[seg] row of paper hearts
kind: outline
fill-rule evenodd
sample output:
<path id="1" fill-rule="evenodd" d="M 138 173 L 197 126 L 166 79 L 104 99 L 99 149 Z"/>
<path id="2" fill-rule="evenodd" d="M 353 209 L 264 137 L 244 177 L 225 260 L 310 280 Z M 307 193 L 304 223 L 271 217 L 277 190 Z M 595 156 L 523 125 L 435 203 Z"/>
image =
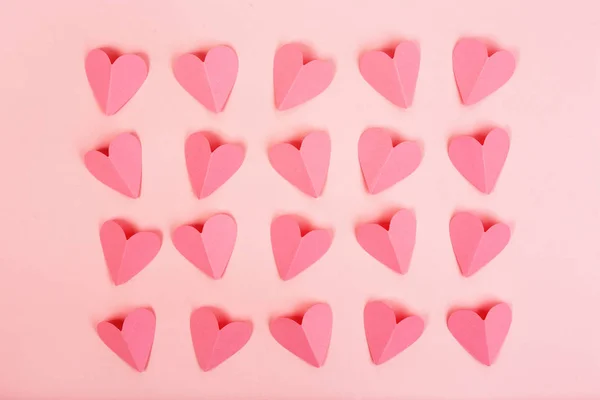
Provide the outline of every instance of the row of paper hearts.
<path id="1" fill-rule="evenodd" d="M 288 351 L 314 367 L 321 367 L 325 363 L 332 335 L 333 315 L 330 306 L 325 303 L 316 303 L 300 315 L 274 318 L 269 324 L 270 331 L 275 340 Z M 218 366 L 243 348 L 252 335 L 253 326 L 251 321 L 224 321 L 221 311 L 210 307 L 202 307 L 193 311 L 190 318 L 191 338 L 196 357 L 201 370 L 208 371 Z M 464 309 L 451 312 L 447 320 L 448 329 L 462 347 L 478 361 L 489 366 L 495 361 L 508 333 L 512 320 L 512 311 L 507 303 L 498 303 L 487 311 L 485 318 L 473 310 Z M 423 318 L 417 315 L 407 316 L 397 312 L 385 301 L 371 301 L 364 307 L 364 329 L 369 350 L 373 363 L 378 365 L 388 361 L 415 343 L 424 331 L 425 325 Z M 120 320 L 104 320 L 97 325 L 97 332 L 103 342 L 118 356 L 140 373 L 146 369 L 154 339 L 156 319 L 153 311 L 147 308 L 137 308 Z"/>
<path id="2" fill-rule="evenodd" d="M 202 57 L 190 53 L 180 56 L 173 64 L 175 78 L 186 91 L 210 111 L 219 112 L 223 110 L 235 83 L 238 71 L 238 60 L 236 52 L 228 46 L 219 46 L 211 49 Z M 307 48 L 297 42 L 280 47 L 275 54 L 273 70 L 274 98 L 276 109 L 285 110 L 300 105 L 323 92 L 333 80 L 335 69 L 332 61 L 315 59 L 307 61 Z M 515 67 L 515 58 L 509 51 L 501 50 L 489 56 L 486 44 L 476 39 L 469 38 L 458 40 L 453 52 L 453 66 L 455 79 L 463 104 L 470 105 L 478 102 L 504 85 L 513 74 Z M 147 77 L 148 68 L 143 58 L 135 54 L 124 54 L 112 62 L 108 54 L 103 49 L 95 49 L 88 54 L 85 64 L 88 80 L 97 101 L 105 114 L 112 115 L 124 106 L 135 94 Z M 394 50 L 392 58 L 384 51 L 368 51 L 360 57 L 359 68 L 364 79 L 380 94 L 398 107 L 407 108 L 412 105 L 420 64 L 420 53 L 418 45 L 412 42 L 402 42 Z"/>
<path id="3" fill-rule="evenodd" d="M 176 248 L 186 259 L 212 279 L 222 278 L 228 266 L 237 238 L 237 223 L 231 215 L 221 213 L 213 215 L 201 224 L 187 224 L 176 228 L 171 236 Z M 293 278 L 313 265 L 327 253 L 333 241 L 332 229 L 302 228 L 300 218 L 287 214 L 276 217 L 271 223 L 270 232 L 273 256 L 280 278 L 286 281 Z M 507 246 L 512 231 L 506 223 L 497 222 L 486 230 L 482 221 L 477 215 L 467 212 L 458 212 L 451 218 L 449 226 L 451 243 L 462 276 L 471 276 L 495 258 Z M 400 209 L 389 220 L 360 224 L 356 229 L 356 238 L 361 247 L 376 260 L 399 274 L 404 274 L 408 272 L 416 239 L 416 219 L 412 210 Z M 159 252 L 162 242 L 160 234 L 152 231 L 139 231 L 127 238 L 128 227 L 122 222 L 111 220 L 104 223 L 100 230 L 100 241 L 110 276 L 114 284 L 119 285 L 129 281 L 146 267 Z"/>
<path id="4" fill-rule="evenodd" d="M 392 186 L 414 172 L 421 162 L 423 152 L 416 141 L 405 141 L 394 144 L 397 136 L 393 131 L 383 128 L 369 128 L 362 133 L 358 145 L 358 157 L 368 193 L 376 194 Z M 303 137 L 299 145 L 294 142 L 278 143 L 268 150 L 269 159 L 274 169 L 291 184 L 309 196 L 318 197 L 322 194 L 326 181 L 330 162 L 331 144 L 329 136 L 325 131 L 314 131 Z M 242 165 L 245 153 L 243 145 L 231 143 L 218 143 L 215 135 L 210 132 L 196 132 L 188 137 L 185 146 L 186 165 L 193 190 L 199 199 L 207 197 L 226 182 Z M 450 160 L 460 173 L 476 188 L 483 193 L 491 193 L 499 177 L 509 151 L 510 139 L 505 129 L 495 128 L 488 133 L 482 144 L 473 136 L 459 136 L 451 139 L 448 149 Z M 123 133 L 112 140 L 106 152 L 102 150 L 94 150 L 87 153 L 84 159 L 87 169 L 99 180 L 108 186 L 129 197 L 136 198 L 141 195 L 142 155 L 140 139 L 133 133 Z"/>

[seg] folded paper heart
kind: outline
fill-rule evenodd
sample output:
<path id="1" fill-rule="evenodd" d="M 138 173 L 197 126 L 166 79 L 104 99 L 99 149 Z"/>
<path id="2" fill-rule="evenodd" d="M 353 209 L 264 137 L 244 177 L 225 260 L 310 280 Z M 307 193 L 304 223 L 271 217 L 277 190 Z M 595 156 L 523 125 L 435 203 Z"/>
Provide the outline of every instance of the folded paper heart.
<path id="1" fill-rule="evenodd" d="M 458 41 L 453 50 L 453 66 L 455 79 L 463 104 L 470 105 L 477 103 L 503 86 L 512 76 L 514 72 L 516 64 L 514 56 L 509 52 L 505 50 L 500 50 L 489 56 L 487 46 L 481 41 L 471 38 L 466 38 Z"/>
<path id="2" fill-rule="evenodd" d="M 100 239 L 106 263 L 112 280 L 115 285 L 120 285 L 125 283 L 131 279 L 147 266 L 154 258 L 160 249 L 161 245 L 161 239 L 160 235 L 154 232 L 138 232 L 127 238 L 122 226 L 116 220 L 109 220 L 104 223 L 100 230 Z"/>
<path id="3" fill-rule="evenodd" d="M 180 56 L 175 62 L 173 66 L 174 75 L 181 86 L 193 97 L 208 109 L 213 112 L 217 113 L 222 111 L 229 97 L 235 83 L 238 71 L 238 59 L 234 50 L 227 46 L 218 46 L 209 50 L 206 54 L 204 61 L 195 55 L 190 53 Z"/>
<path id="4" fill-rule="evenodd" d="M 113 189 L 131 198 L 137 198 L 140 196 L 141 186 L 142 164 L 141 143 L 135 134 L 131 133 L 122 133 L 112 140 L 108 148 L 108 156 L 101 151 L 95 150 L 87 152 L 84 157 L 84 162 L 88 170 L 101 182 Z"/>
<path id="5" fill-rule="evenodd" d="M 196 357 L 200 367 L 204 371 L 209 371 L 221 364 L 242 349 L 250 338 L 253 330 L 252 323 L 248 321 L 233 321 L 220 328 L 217 317 L 212 309 L 208 307 L 203 307 L 193 311 L 190 320 L 190 327 L 193 345 Z"/>
<path id="6" fill-rule="evenodd" d="M 487 134 L 482 145 L 476 138 L 469 136 L 460 136 L 451 140 L 449 146 L 448 151 L 451 161 L 457 170 L 476 188 L 483 193 L 488 194 L 492 192 L 495 186 L 506 160 L 509 151 L 510 139 L 507 132 L 500 128 L 495 128 Z"/>
<path id="7" fill-rule="evenodd" d="M 414 172 L 419 165 L 422 157 L 419 145 L 415 142 L 405 141 L 394 146 L 392 140 L 393 131 L 383 128 L 378 127 L 376 128 L 370 128 L 364 131 L 359 140 L 358 148 L 359 160 L 365 182 L 369 193 L 374 194 L 378 193 L 394 185 Z"/>
<path id="8" fill-rule="evenodd" d="M 416 219 L 413 212 L 409 210 L 399 210 L 394 214 L 389 223 L 389 230 L 377 223 L 371 223 L 363 224 L 357 227 L 356 234 L 357 240 L 363 249 L 377 260 L 385 265 L 392 270 L 401 274 L 406 274 L 408 271 L 416 239 Z"/>
<path id="9" fill-rule="evenodd" d="M 497 223 L 485 231 L 483 223 L 479 217 L 471 213 L 465 212 L 459 212 L 452 217 L 450 223 L 450 236 L 456 259 L 462 274 L 467 277 L 472 275 L 486 265 L 500 253 L 505 248 L 509 241 L 511 233 L 509 226 L 503 223 Z"/>
<path id="10" fill-rule="evenodd" d="M 182 255 L 195 266 L 210 277 L 214 279 L 220 279 L 224 274 L 230 259 L 235 244 L 237 232 L 237 227 L 235 219 L 229 215 L 225 214 L 218 214 L 209 218 L 203 225 L 201 231 L 190 225 L 184 225 L 177 228 L 173 233 L 172 239 L 175 246 Z"/>
<path id="11" fill-rule="evenodd" d="M 142 57 L 134 54 L 125 54 L 120 56 L 112 64 L 106 52 L 101 49 L 94 49 L 88 53 L 85 62 L 85 67 L 87 78 L 95 98 L 103 112 L 107 115 L 112 115 L 119 111 L 135 94 L 146 79 L 148 72 L 148 68 Z"/>
<path id="12" fill-rule="evenodd" d="M 395 49 L 393 59 L 383 51 L 370 51 L 362 55 L 359 62 L 359 68 L 362 76 L 375 90 L 392 103 L 397 106 L 403 108 L 407 108 L 412 105 L 420 64 L 420 52 L 417 44 L 410 42 L 402 42 Z"/>
<path id="13" fill-rule="evenodd" d="M 309 364 L 317 368 L 322 366 L 326 359 L 331 337 L 333 317 L 331 309 L 328 304 L 318 303 L 309 308 L 304 314 L 300 324 L 291 318 L 285 317 L 280 317 L 275 319 L 270 322 L 270 331 L 275 340 L 286 349 Z"/>
<path id="14" fill-rule="evenodd" d="M 129 365 L 137 371 L 142 372 L 146 369 L 154 339 L 156 320 L 154 313 L 150 310 L 145 308 L 138 308 L 127 315 L 122 321 L 122 328 L 117 327 L 114 322 L 108 320 L 100 322 L 97 326 L 97 332 L 101 340 L 118 356 Z"/>
<path id="15" fill-rule="evenodd" d="M 243 146 L 229 143 L 221 145 L 212 150 L 208 137 L 212 133 L 204 131 L 191 134 L 186 141 L 185 148 L 186 163 L 189 177 L 195 195 L 199 198 L 204 198 L 210 195 L 232 177 L 239 168 L 243 162 L 245 153 Z"/>
<path id="16" fill-rule="evenodd" d="M 424 329 L 424 322 L 422 318 L 418 316 L 409 316 L 398 321 L 397 320 L 394 310 L 385 303 L 380 301 L 371 301 L 365 306 L 364 313 L 364 324 L 366 337 L 371 357 L 374 363 L 378 365 L 384 363 L 397 355 L 413 344 L 421 335 Z"/>
<path id="17" fill-rule="evenodd" d="M 319 197 L 322 193 L 327 177 L 330 159 L 331 145 L 329 137 L 327 133 L 322 131 L 313 131 L 303 138 L 299 149 L 290 143 L 281 143 L 273 146 L 269 151 L 269 160 L 274 169 L 286 180 L 303 192 L 313 197 Z"/>
<path id="18" fill-rule="evenodd" d="M 333 238 L 333 231 L 325 229 L 316 229 L 308 232 L 303 235 L 299 224 L 296 218 L 291 215 L 283 215 L 274 219 L 271 224 L 271 239 L 272 249 L 276 265 L 281 279 L 287 280 L 291 279 L 312 265 L 317 261 L 326 253 L 330 246 Z"/>
<path id="19" fill-rule="evenodd" d="M 324 91 L 329 85 L 333 78 L 335 70 L 333 62 L 328 60 L 313 60 L 304 64 L 303 45 L 296 43 L 291 43 L 283 46 L 277 50 L 274 60 L 273 78 L 275 105 L 278 110 L 284 110 L 292 108 L 301 104 L 315 97 Z"/>
<path id="20" fill-rule="evenodd" d="M 512 313 L 510 307 L 505 303 L 499 303 L 490 309 L 484 319 L 474 311 L 470 310 L 459 310 L 452 313 L 449 317 L 447 323 L 449 330 L 462 347 L 477 360 L 483 364 L 489 366 L 494 363 L 501 349 L 510 328 L 512 317 Z"/>

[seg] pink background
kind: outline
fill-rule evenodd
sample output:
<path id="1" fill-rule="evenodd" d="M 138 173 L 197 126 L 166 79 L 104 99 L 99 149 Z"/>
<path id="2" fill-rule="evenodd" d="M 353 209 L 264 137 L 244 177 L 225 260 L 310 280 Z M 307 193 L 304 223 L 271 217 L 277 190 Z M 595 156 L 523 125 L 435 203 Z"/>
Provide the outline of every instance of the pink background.
<path id="1" fill-rule="evenodd" d="M 598 236 L 600 195 L 598 130 L 600 38 L 599 10 L 595 0 L 549 1 L 372 1 L 275 0 L 235 1 L 3 1 L 0 6 L 0 121 L 2 128 L 0 241 L 0 394 L 2 398 L 164 398 L 329 398 L 506 399 L 599 398 L 600 349 L 598 314 L 600 276 Z M 458 37 L 483 36 L 517 53 L 518 67 L 511 81 L 497 93 L 470 109 L 459 104 L 452 73 L 451 52 Z M 424 161 L 410 178 L 377 196 L 366 195 L 357 159 L 357 141 L 364 128 L 377 125 L 392 128 L 423 143 Z M 337 71 L 332 85 L 318 98 L 287 113 L 274 111 L 271 78 L 274 50 L 292 39 L 312 45 L 318 55 L 335 59 Z M 174 79 L 170 64 L 178 54 L 224 43 L 234 47 L 241 61 L 238 79 L 225 112 L 213 116 L 187 94 Z M 87 83 L 83 65 L 85 53 L 98 46 L 113 46 L 124 52 L 145 52 L 151 65 L 148 79 L 134 98 L 115 116 L 107 117 L 100 113 Z M 356 66 L 359 53 L 402 39 L 418 40 L 423 57 L 413 108 L 403 112 L 387 102 L 363 81 Z M 280 178 L 268 164 L 267 146 L 312 128 L 327 129 L 332 137 L 332 160 L 324 196 L 314 201 Z M 212 282 L 181 257 L 169 238 L 175 226 L 220 211 L 231 212 L 238 222 L 239 238 L 224 280 Z M 274 214 L 293 211 L 335 231 L 333 246 L 320 263 L 288 283 L 278 279 L 270 249 L 269 225 Z M 493 124 L 510 128 L 512 143 L 507 163 L 493 195 L 480 195 L 453 168 L 446 153 L 448 137 Z M 334 313 L 334 330 L 328 361 L 322 369 L 314 369 L 282 349 L 268 333 L 267 319 L 310 301 L 329 301 Z M 514 323 L 496 365 L 490 368 L 478 364 L 454 340 L 444 325 L 448 310 L 495 300 L 507 301 L 513 307 Z M 483 211 L 511 224 L 514 233 L 510 244 L 492 264 L 468 280 L 459 275 L 449 240 L 448 221 L 457 208 Z M 192 194 L 185 169 L 183 147 L 186 136 L 199 129 L 210 129 L 247 146 L 247 158 L 235 177 L 206 200 L 198 201 Z M 415 209 L 418 223 L 417 243 L 409 275 L 398 276 L 379 264 L 357 245 L 353 231 L 356 224 L 399 206 Z M 371 298 L 390 298 L 427 318 L 424 335 L 400 356 L 377 368 L 370 362 L 362 325 L 363 304 Z M 156 259 L 129 283 L 115 288 L 109 281 L 98 238 L 99 224 L 113 217 L 125 218 L 141 228 L 161 229 L 164 243 Z M 254 335 L 242 351 L 212 372 L 202 373 L 195 360 L 188 328 L 191 309 L 205 304 L 224 308 L 232 317 L 253 319 Z M 135 130 L 141 138 L 144 156 L 142 198 L 133 201 L 101 185 L 85 170 L 81 155 L 125 130 Z M 157 316 L 157 331 L 148 371 L 139 375 L 110 352 L 94 334 L 97 321 L 141 305 L 153 306 Z"/>

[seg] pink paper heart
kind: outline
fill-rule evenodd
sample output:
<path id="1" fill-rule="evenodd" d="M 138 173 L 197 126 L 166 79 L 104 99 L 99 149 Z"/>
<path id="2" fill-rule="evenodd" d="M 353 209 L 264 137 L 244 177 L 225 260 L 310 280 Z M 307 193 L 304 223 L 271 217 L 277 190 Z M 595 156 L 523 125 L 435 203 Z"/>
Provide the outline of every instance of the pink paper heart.
<path id="1" fill-rule="evenodd" d="M 451 161 L 457 170 L 474 186 L 483 193 L 488 194 L 492 192 L 495 186 L 506 160 L 508 154 L 510 143 L 510 139 L 506 131 L 500 128 L 496 128 L 488 133 L 484 141 L 483 146 L 476 138 L 469 136 L 463 136 L 457 137 L 451 140 L 448 151 Z"/>
<path id="2" fill-rule="evenodd" d="M 328 60 L 313 60 L 305 64 L 303 53 L 303 45 L 296 43 L 293 43 L 285 45 L 278 49 L 275 55 L 273 76 L 275 104 L 278 110 L 284 110 L 292 108 L 305 102 L 315 97 L 324 91 L 328 87 L 332 80 L 334 75 L 334 65 L 332 61 Z"/>
<path id="3" fill-rule="evenodd" d="M 206 54 L 204 61 L 193 54 L 188 53 L 181 56 L 176 60 L 173 67 L 174 75 L 181 86 L 193 97 L 211 111 L 217 113 L 223 110 L 235 83 L 238 71 L 238 59 L 234 50 L 227 46 L 218 46 L 209 50 Z"/>
<path id="4" fill-rule="evenodd" d="M 125 54 L 120 56 L 112 64 L 108 55 L 101 49 L 94 49 L 88 53 L 85 62 L 85 67 L 88 81 L 90 85 L 95 98 L 103 112 L 107 115 L 113 115 L 118 111 L 134 96 L 145 80 L 148 73 L 148 69 L 146 63 L 140 56 L 133 54 Z"/>
<path id="5" fill-rule="evenodd" d="M 386 128 L 369 128 L 363 132 L 359 140 L 358 148 L 359 160 L 365 182 L 369 193 L 374 194 L 378 193 L 390 187 L 413 173 L 419 165 L 422 157 L 419 145 L 415 142 L 406 141 L 393 146 L 391 135 L 394 133 Z"/>
<path id="6" fill-rule="evenodd" d="M 208 371 L 216 367 L 238 352 L 247 343 L 251 336 L 253 328 L 251 322 L 245 321 L 237 321 L 231 322 L 220 328 L 217 318 L 213 311 L 208 307 L 197 308 L 191 315 L 190 326 L 192 340 L 196 357 L 200 367 L 204 371 Z"/>
<path id="7" fill-rule="evenodd" d="M 224 274 L 231 256 L 235 244 L 237 232 L 237 226 L 234 218 L 226 214 L 217 214 L 208 219 L 204 224 L 200 233 L 195 227 L 188 225 L 184 225 L 177 228 L 173 233 L 173 242 L 178 251 L 189 261 L 200 270 L 214 279 L 220 279 Z"/>
<path id="8" fill-rule="evenodd" d="M 131 133 L 122 133 L 111 141 L 108 150 L 108 156 L 97 150 L 87 152 L 84 157 L 84 162 L 88 170 L 100 181 L 111 188 L 131 198 L 139 198 L 141 189 L 142 161 L 141 144 L 137 136 Z"/>
<path id="9" fill-rule="evenodd" d="M 311 365 L 318 368 L 323 365 L 326 359 L 331 337 L 333 317 L 331 309 L 328 304 L 320 303 L 314 305 L 303 315 L 301 324 L 290 318 L 286 317 L 280 317 L 271 321 L 270 326 L 270 331 L 275 340 L 286 349 Z"/>
<path id="10" fill-rule="evenodd" d="M 467 277 L 471 276 L 497 256 L 506 246 L 509 242 L 511 233 L 509 226 L 503 223 L 498 223 L 492 226 L 486 231 L 480 218 L 473 214 L 466 212 L 455 213 L 450 222 L 450 235 L 452 244 L 456 259 L 462 274 Z"/>
<path id="11" fill-rule="evenodd" d="M 199 198 L 204 198 L 208 196 L 225 183 L 240 167 L 243 162 L 245 153 L 243 146 L 235 144 L 222 144 L 212 151 L 208 138 L 209 132 L 201 131 L 190 135 L 186 142 L 185 147 L 186 164 L 190 181 L 195 194 Z"/>
<path id="12" fill-rule="evenodd" d="M 111 278 L 115 285 L 120 285 L 127 282 L 142 270 L 154 259 L 161 247 L 161 238 L 159 234 L 152 232 L 138 232 L 127 239 L 124 231 L 120 224 L 114 220 L 109 220 L 104 223 L 100 230 L 100 239 L 105 259 Z"/>
<path id="13" fill-rule="evenodd" d="M 452 313 L 449 317 L 447 322 L 449 330 L 462 347 L 477 360 L 483 364 L 490 366 L 494 363 L 509 331 L 512 319 L 512 313 L 510 307 L 505 303 L 499 303 L 490 309 L 484 320 L 475 312 L 471 310 L 459 310 Z"/>
<path id="14" fill-rule="evenodd" d="M 382 301 L 371 301 L 365 306 L 364 313 L 364 324 L 366 337 L 372 360 L 375 364 L 379 365 L 391 359 L 414 343 L 421 335 L 424 329 L 424 322 L 422 318 L 418 316 L 409 316 L 398 322 L 394 310 Z"/>
<path id="15" fill-rule="evenodd" d="M 418 46 L 412 42 L 402 42 L 395 49 L 393 58 L 390 58 L 384 51 L 370 51 L 362 55 L 359 62 L 359 68 L 362 76 L 375 90 L 392 103 L 397 106 L 403 108 L 407 108 L 412 105 L 420 64 L 420 52 Z"/>
<path id="16" fill-rule="evenodd" d="M 289 143 L 281 143 L 274 146 L 269 150 L 269 159 L 274 169 L 285 179 L 303 192 L 313 197 L 319 197 L 322 193 L 327 177 L 330 159 L 331 145 L 329 137 L 327 133 L 322 131 L 314 131 L 307 135 L 302 141 L 300 149 Z"/>
<path id="17" fill-rule="evenodd" d="M 151 310 L 144 308 L 139 308 L 127 314 L 122 323 L 122 328 L 120 329 L 108 320 L 100 322 L 97 326 L 97 332 L 101 340 L 119 357 L 137 371 L 142 372 L 146 369 L 154 339 L 155 327 L 156 320 L 154 314 Z"/>
<path id="18" fill-rule="evenodd" d="M 408 271 L 416 239 L 416 219 L 413 212 L 409 210 L 398 210 L 391 219 L 387 230 L 378 223 L 369 223 L 360 225 L 356 231 L 356 237 L 358 242 L 365 251 L 392 270 L 401 274 L 406 274 Z"/>
<path id="19" fill-rule="evenodd" d="M 332 242 L 333 234 L 331 230 L 321 229 L 315 229 L 302 236 L 300 225 L 294 216 L 290 215 L 283 215 L 274 219 L 271 225 L 271 241 L 274 258 L 281 279 L 286 280 L 291 279 L 312 265 L 322 257 L 328 250 Z"/>
<path id="20" fill-rule="evenodd" d="M 514 56 L 509 52 L 505 50 L 496 51 L 493 55 L 488 56 L 488 49 L 484 43 L 476 39 L 466 38 L 458 41 L 453 51 L 453 66 L 455 79 L 463 104 L 468 105 L 473 105 L 494 92 L 504 85 L 512 76 L 514 72 L 516 64 Z"/>

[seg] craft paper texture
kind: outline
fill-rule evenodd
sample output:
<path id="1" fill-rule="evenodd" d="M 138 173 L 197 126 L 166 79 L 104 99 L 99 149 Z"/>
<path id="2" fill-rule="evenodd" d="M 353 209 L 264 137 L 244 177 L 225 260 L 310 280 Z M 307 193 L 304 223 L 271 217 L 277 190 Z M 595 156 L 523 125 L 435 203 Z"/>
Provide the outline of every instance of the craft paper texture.
<path id="1" fill-rule="evenodd" d="M 320 399 L 543 400 L 600 398 L 599 269 L 600 183 L 598 111 L 600 104 L 599 4 L 595 1 L 367 0 L 130 1 L 74 0 L 32 1 L 0 0 L 0 117 L 2 137 L 0 239 L 0 399 L 153 399 Z M 387 127 L 422 145 L 423 159 L 414 174 L 376 195 L 366 193 L 357 154 L 360 133 L 372 126 Z M 461 103 L 452 68 L 452 52 L 459 38 L 476 36 L 516 54 L 516 73 L 499 90 L 470 107 Z M 171 65 L 179 55 L 224 44 L 234 48 L 240 63 L 235 85 L 223 111 L 216 115 L 193 99 L 176 81 Z M 309 45 L 318 57 L 334 60 L 336 73 L 328 88 L 308 102 L 282 112 L 274 108 L 272 71 L 275 50 L 295 40 Z M 148 56 L 149 75 L 135 96 L 113 116 L 103 115 L 90 89 L 84 67 L 85 54 L 100 46 Z M 329 132 L 331 156 L 324 193 L 316 199 L 303 194 L 274 171 L 267 156 L 270 146 L 315 129 Z M 418 81 L 412 106 L 402 110 L 378 94 L 361 76 L 358 63 L 363 52 L 391 47 L 404 40 L 418 42 L 421 56 Z M 498 125 L 510 131 L 510 152 L 494 191 L 487 196 L 474 189 L 453 166 L 446 150 L 451 137 L 484 131 Z M 287 282 L 279 278 L 270 243 L 270 221 L 282 214 L 300 215 L 313 224 L 335 231 L 330 249 L 317 263 Z M 172 243 L 172 233 L 180 225 L 204 221 L 219 212 L 232 214 L 238 227 L 235 246 L 222 280 L 211 280 L 182 256 Z M 117 218 L 162 233 L 162 247 L 151 263 L 130 281 L 117 287 L 110 282 L 98 235 L 102 222 Z M 510 331 L 495 363 L 489 368 L 474 360 L 453 337 L 446 324 L 449 312 L 498 301 L 510 303 L 513 316 Z M 316 369 L 286 351 L 270 336 L 268 321 L 318 301 L 331 305 L 334 322 L 326 363 Z M 460 275 L 449 234 L 449 221 L 456 212 L 474 210 L 511 226 L 511 240 L 499 256 L 468 279 Z M 233 318 L 253 321 L 252 339 L 237 353 L 207 373 L 199 369 L 190 334 L 190 312 L 202 306 L 216 306 Z M 368 300 L 386 299 L 425 319 L 426 329 L 414 344 L 381 366 L 373 365 L 365 338 L 363 312 Z M 240 143 L 246 151 L 243 164 L 231 178 L 206 198 L 198 199 L 191 189 L 184 154 L 186 138 L 196 131 L 214 131 L 224 143 Z M 141 197 L 133 200 L 101 184 L 85 167 L 82 156 L 125 131 L 137 133 L 143 148 Z M 395 274 L 366 252 L 356 241 L 355 226 L 391 216 L 398 209 L 412 209 L 417 221 L 416 240 L 408 274 Z M 147 370 L 138 374 L 104 345 L 95 332 L 97 322 L 146 305 L 156 313 L 156 333 Z"/>

